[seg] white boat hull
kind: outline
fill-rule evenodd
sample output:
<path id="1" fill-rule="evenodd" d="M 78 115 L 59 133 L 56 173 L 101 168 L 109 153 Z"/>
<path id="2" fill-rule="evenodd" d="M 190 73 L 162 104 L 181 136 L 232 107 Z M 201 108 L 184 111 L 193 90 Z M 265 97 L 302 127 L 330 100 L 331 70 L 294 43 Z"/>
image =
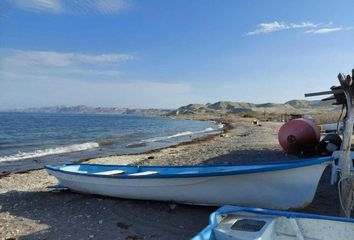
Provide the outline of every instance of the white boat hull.
<path id="1" fill-rule="evenodd" d="M 277 209 L 300 208 L 305 206 L 312 201 L 317 188 L 318 183 L 323 172 L 328 163 L 319 164 L 288 169 L 262 172 L 217 176 L 211 176 L 191 177 L 130 179 L 124 178 L 103 178 L 92 176 L 76 174 L 70 174 L 63 172 L 47 169 L 48 172 L 59 180 L 59 184 L 72 190 L 85 193 L 102 195 L 121 198 L 153 200 L 178 202 L 183 203 L 202 205 L 211 205 L 218 206 L 229 204 Z"/>

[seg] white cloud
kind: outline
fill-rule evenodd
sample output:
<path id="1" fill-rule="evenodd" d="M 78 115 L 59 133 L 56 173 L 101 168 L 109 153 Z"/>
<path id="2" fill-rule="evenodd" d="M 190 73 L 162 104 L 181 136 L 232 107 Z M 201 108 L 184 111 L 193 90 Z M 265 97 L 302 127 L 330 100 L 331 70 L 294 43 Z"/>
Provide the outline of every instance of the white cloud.
<path id="1" fill-rule="evenodd" d="M 275 22 L 267 23 L 262 23 L 258 25 L 258 29 L 255 30 L 247 33 L 247 35 L 255 35 L 264 33 L 268 33 L 288 29 L 291 27 L 282 22 L 273 21 Z"/>
<path id="2" fill-rule="evenodd" d="M 9 4 L 14 6 L 25 11 L 36 12 L 40 12 L 60 14 L 98 14 L 107 15 L 114 14 L 130 7 L 126 0 L 82 0 L 78 1 L 70 0 L 6 0 Z"/>
<path id="3" fill-rule="evenodd" d="M 303 22 L 299 24 L 292 23 L 290 24 L 291 28 L 314 28 L 318 26 L 318 24 L 316 24 L 309 22 Z"/>
<path id="4" fill-rule="evenodd" d="M 69 79 L 86 82 L 104 81 L 108 82 L 119 81 L 126 76 L 125 72 L 121 70 L 123 62 L 134 59 L 134 55 L 114 53 L 107 54 L 91 55 L 79 53 L 63 53 L 52 51 L 27 51 L 11 49 L 0 49 L 0 83 L 7 80 L 16 81 L 30 81 L 30 79 L 42 79 L 48 81 L 52 81 L 52 79 Z"/>
<path id="5" fill-rule="evenodd" d="M 332 28 L 324 27 L 325 28 L 313 29 L 306 31 L 306 33 L 318 34 L 322 34 L 335 32 L 343 30 L 343 27 L 336 27 Z"/>
<path id="6" fill-rule="evenodd" d="M 278 31 L 294 29 L 307 28 L 314 28 L 318 26 L 318 24 L 315 24 L 311 22 L 292 23 L 288 23 L 275 21 L 273 22 L 267 23 L 263 23 L 259 24 L 257 29 L 253 31 L 248 32 L 246 35 L 253 35 L 269 33 Z"/>
<path id="7" fill-rule="evenodd" d="M 328 24 L 324 24 L 320 23 L 316 24 L 311 22 L 291 23 L 288 23 L 275 21 L 274 22 L 264 23 L 259 24 L 257 29 L 254 30 L 246 33 L 246 35 L 250 36 L 254 35 L 271 33 L 272 32 L 288 30 L 305 29 L 310 29 L 304 32 L 307 33 L 320 34 L 323 33 L 329 33 L 343 30 L 344 28 L 340 26 L 338 27 L 331 27 L 333 24 L 333 22 L 329 22 Z"/>
<path id="8" fill-rule="evenodd" d="M 96 64 L 118 63 L 124 61 L 133 60 L 134 56 L 130 54 L 115 53 L 94 55 L 78 53 L 64 53 L 52 51 L 28 51 L 9 49 L 0 49 L 0 66 L 5 64 L 16 65 L 37 65 L 48 66 L 61 67 L 74 65 L 83 63 Z"/>
<path id="9" fill-rule="evenodd" d="M 7 1 L 11 3 L 15 6 L 26 11 L 41 12 L 45 12 L 58 13 L 63 12 L 64 9 L 62 4 L 60 0 L 13 0 L 9 1 L 9 0 Z"/>
<path id="10" fill-rule="evenodd" d="M 93 55 L 77 54 L 73 54 L 71 58 L 76 59 L 83 62 L 92 63 L 101 63 L 116 62 L 130 60 L 134 59 L 133 55 L 127 54 L 111 54 Z"/>

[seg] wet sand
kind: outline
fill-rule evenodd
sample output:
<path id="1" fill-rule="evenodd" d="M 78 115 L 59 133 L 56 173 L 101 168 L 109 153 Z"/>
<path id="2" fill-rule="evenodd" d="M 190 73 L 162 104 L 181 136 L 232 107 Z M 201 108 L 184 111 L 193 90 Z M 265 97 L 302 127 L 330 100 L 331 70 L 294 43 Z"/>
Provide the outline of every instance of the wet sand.
<path id="1" fill-rule="evenodd" d="M 217 208 L 211 207 L 194 206 L 162 202 L 121 199 L 75 193 L 68 191 L 57 191 L 47 188 L 58 183 L 55 178 L 47 174 L 44 169 L 18 173 L 11 173 L 0 177 L 0 239 L 124 239 L 128 240 L 149 239 L 189 239 L 208 224 L 208 215 Z M 112 164 L 169 165 L 234 164 L 232 163 L 286 160 L 297 158 L 283 153 L 278 145 L 277 138 L 277 133 L 281 124 L 268 122 L 258 126 L 253 125 L 249 119 L 244 120 L 239 119 L 231 124 L 234 128 L 225 133 L 202 140 L 136 155 L 111 156 L 87 160 L 89 163 Z M 339 211 L 336 187 L 329 185 L 330 169 L 327 168 L 321 179 L 314 201 L 305 209 L 299 211 L 337 216 Z"/>

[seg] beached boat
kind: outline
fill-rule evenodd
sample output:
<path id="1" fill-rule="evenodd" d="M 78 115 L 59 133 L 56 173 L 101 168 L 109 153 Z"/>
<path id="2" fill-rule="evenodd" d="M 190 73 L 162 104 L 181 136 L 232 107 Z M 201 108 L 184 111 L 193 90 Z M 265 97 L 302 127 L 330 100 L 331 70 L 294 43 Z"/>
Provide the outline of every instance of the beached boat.
<path id="1" fill-rule="evenodd" d="M 304 206 L 312 201 L 320 178 L 326 166 L 332 161 L 332 157 L 324 157 L 308 159 L 268 163 L 259 163 L 235 165 L 203 166 L 136 166 L 114 165 L 82 164 L 68 164 L 60 166 L 46 166 L 46 170 L 58 179 L 60 185 L 75 191 L 92 194 L 96 194 L 114 197 L 136 199 L 168 201 L 202 205 L 212 205 L 219 206 L 227 204 L 280 209 L 296 208 Z"/>
<path id="2" fill-rule="evenodd" d="M 336 239 L 353 239 L 354 233 L 354 219 L 333 217 L 319 215 L 269 210 L 254 208 L 250 208 L 231 206 L 224 206 L 211 214 L 208 226 L 192 239 L 193 240 L 266 240 L 291 240 L 296 239 L 300 240 L 311 239 L 331 240 Z"/>

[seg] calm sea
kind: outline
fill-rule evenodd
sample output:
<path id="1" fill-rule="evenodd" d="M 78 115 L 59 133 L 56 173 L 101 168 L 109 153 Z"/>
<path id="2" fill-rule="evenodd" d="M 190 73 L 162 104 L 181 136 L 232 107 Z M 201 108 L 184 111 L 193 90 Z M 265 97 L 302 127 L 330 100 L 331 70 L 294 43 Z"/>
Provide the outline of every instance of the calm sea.
<path id="1" fill-rule="evenodd" d="M 16 113 L 0 113 L 0 163 L 47 158 L 65 160 L 69 161 L 92 157 L 119 154 L 137 153 L 168 146 L 200 137 L 206 135 L 221 132 L 222 126 L 212 121 L 199 121 L 153 117 L 118 115 L 72 114 Z"/>

